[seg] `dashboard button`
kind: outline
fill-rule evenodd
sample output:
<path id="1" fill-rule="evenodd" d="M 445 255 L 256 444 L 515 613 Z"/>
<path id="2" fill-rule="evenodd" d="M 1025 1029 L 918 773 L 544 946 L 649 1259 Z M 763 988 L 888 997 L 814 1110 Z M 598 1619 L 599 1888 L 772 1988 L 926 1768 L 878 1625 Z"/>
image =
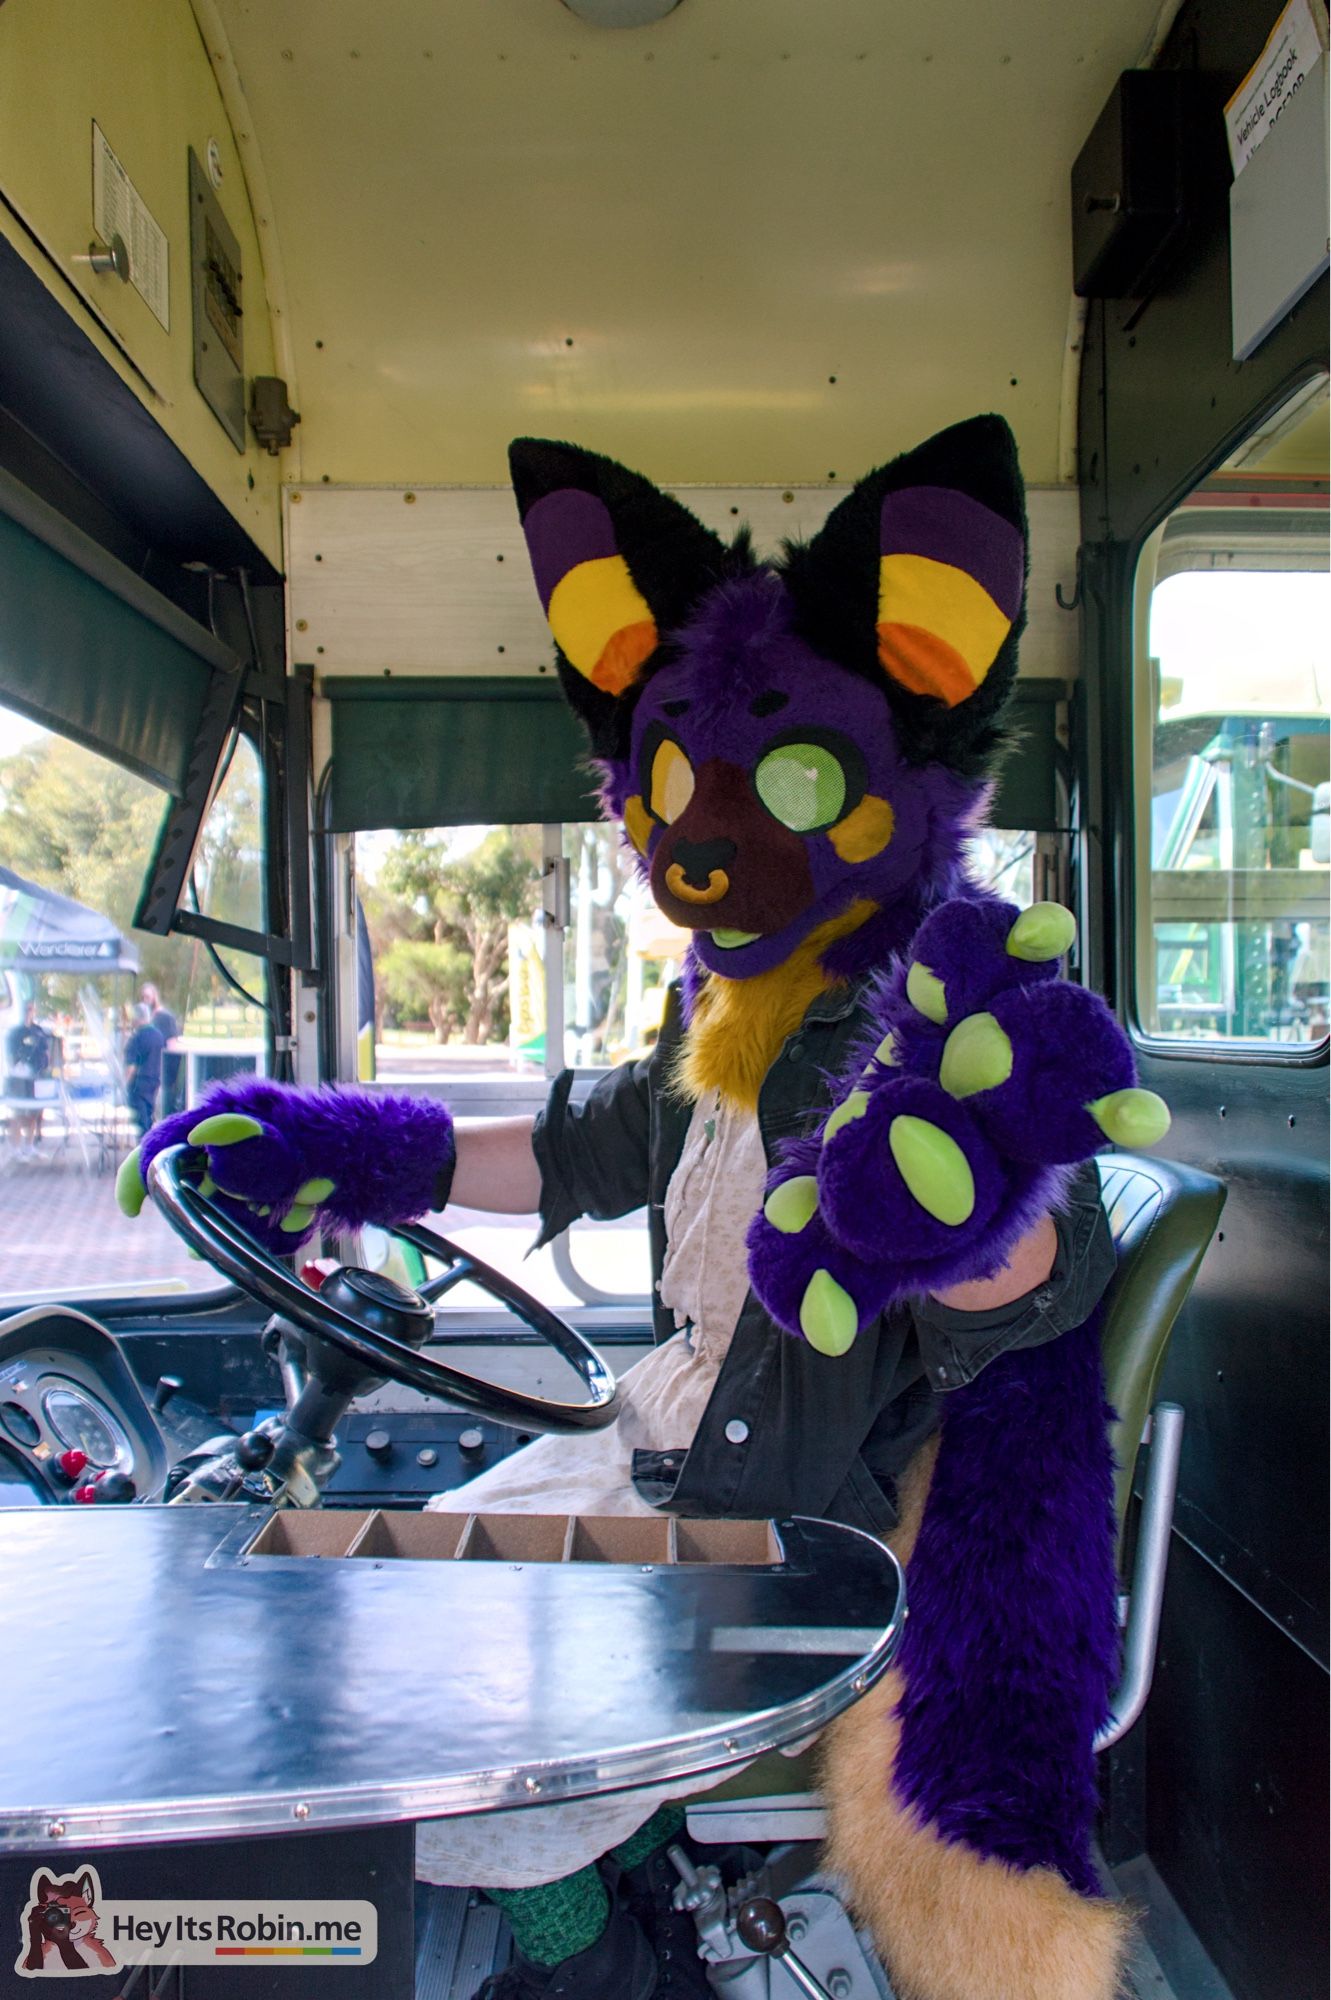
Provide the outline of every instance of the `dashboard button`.
<path id="1" fill-rule="evenodd" d="M 61 1477 L 71 1483 L 78 1479 L 87 1467 L 88 1461 L 86 1454 L 79 1449 L 71 1448 L 61 1453 L 55 1461 L 56 1469 Z"/>
<path id="2" fill-rule="evenodd" d="M 485 1445 L 485 1436 L 480 1428 L 473 1427 L 462 1430 L 458 1438 L 458 1447 L 460 1455 L 464 1460 L 478 1460 L 484 1455 Z"/>
<path id="3" fill-rule="evenodd" d="M 376 1428 L 368 1433 L 364 1440 L 364 1448 L 370 1456 L 380 1463 L 386 1462 L 392 1456 L 393 1442 L 390 1432 L 385 1429 Z"/>

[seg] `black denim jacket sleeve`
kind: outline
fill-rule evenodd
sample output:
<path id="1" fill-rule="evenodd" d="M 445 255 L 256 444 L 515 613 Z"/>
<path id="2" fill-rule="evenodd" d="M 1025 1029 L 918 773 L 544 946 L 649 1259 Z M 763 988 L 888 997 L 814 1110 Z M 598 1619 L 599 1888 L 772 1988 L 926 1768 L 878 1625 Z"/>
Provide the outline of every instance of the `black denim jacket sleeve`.
<path id="1" fill-rule="evenodd" d="M 553 1083 L 544 1109 L 535 1119 L 532 1142 L 541 1177 L 539 1246 L 550 1241 L 584 1214 L 599 1221 L 617 1218 L 647 1203 L 648 1197 L 650 1106 L 649 1058 L 612 1069 L 598 1079 L 590 1093 L 577 1105 L 571 1101 L 574 1073 L 566 1070 Z"/>
<path id="2" fill-rule="evenodd" d="M 967 1385 L 1000 1353 L 1040 1345 L 1085 1322 L 1102 1296 L 1115 1269 L 1115 1251 L 1100 1197 L 1099 1178 L 1093 1163 L 1085 1161 L 1073 1177 L 1063 1202 L 1052 1211 L 1058 1240 L 1053 1268 L 1045 1282 L 1013 1302 L 981 1312 L 960 1311 L 929 1297 L 912 1308 L 926 1378 L 935 1390 L 946 1391 Z"/>

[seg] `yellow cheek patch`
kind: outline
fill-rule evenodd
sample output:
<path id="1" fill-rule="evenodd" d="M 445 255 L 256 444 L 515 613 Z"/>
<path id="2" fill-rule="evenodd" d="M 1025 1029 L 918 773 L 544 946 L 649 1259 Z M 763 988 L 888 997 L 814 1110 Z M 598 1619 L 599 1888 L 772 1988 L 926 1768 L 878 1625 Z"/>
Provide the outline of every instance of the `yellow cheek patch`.
<path id="1" fill-rule="evenodd" d="M 839 857 L 847 863 L 859 863 L 875 857 L 887 847 L 893 836 L 895 821 L 892 806 L 884 799 L 870 794 L 865 796 L 845 819 L 829 830 L 828 837 Z"/>
<path id="2" fill-rule="evenodd" d="M 683 813 L 693 795 L 695 787 L 694 773 L 687 757 L 681 748 L 671 740 L 662 742 L 654 755 L 650 777 L 650 811 L 660 821 L 669 825 Z"/>
<path id="3" fill-rule="evenodd" d="M 898 553 L 882 557 L 880 564 L 878 647 L 880 660 L 887 673 L 912 692 L 931 695 L 953 707 L 970 696 L 982 682 L 1011 629 L 1011 621 L 977 580 L 956 566 L 922 555 Z"/>
<path id="4" fill-rule="evenodd" d="M 647 853 L 652 823 L 640 796 L 635 795 L 626 801 L 623 814 L 625 828 L 634 847 L 643 857 Z"/>
<path id="5" fill-rule="evenodd" d="M 550 597 L 546 615 L 557 643 L 574 668 L 606 693 L 617 695 L 630 685 L 657 644 L 657 629 L 649 607 L 635 586 L 623 557 L 617 555 L 581 562 L 563 576 Z"/>

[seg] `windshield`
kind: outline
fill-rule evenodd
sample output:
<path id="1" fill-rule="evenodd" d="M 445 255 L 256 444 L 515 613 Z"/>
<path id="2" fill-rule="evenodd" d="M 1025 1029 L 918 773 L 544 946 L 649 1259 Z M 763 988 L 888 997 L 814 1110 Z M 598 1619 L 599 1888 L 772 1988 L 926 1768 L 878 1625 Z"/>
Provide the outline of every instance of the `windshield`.
<path id="1" fill-rule="evenodd" d="M 154 937 L 132 927 L 133 914 L 166 802 L 165 792 L 103 758 L 0 707 L 0 1055 L 4 1101 L 0 1123 L 0 1300 L 155 1295 L 216 1289 L 217 1273 L 192 1257 L 150 1204 L 134 1224 L 121 1215 L 114 1200 L 115 1171 L 148 1122 L 193 1103 L 220 1077 L 259 1070 L 265 1061 L 264 1016 L 223 974 L 258 999 L 263 990 L 258 962 L 230 951 L 217 962 L 200 939 Z M 261 777 L 257 756 L 245 737 L 237 738 L 208 816 L 195 862 L 193 887 L 201 909 L 252 926 L 259 912 Z"/>

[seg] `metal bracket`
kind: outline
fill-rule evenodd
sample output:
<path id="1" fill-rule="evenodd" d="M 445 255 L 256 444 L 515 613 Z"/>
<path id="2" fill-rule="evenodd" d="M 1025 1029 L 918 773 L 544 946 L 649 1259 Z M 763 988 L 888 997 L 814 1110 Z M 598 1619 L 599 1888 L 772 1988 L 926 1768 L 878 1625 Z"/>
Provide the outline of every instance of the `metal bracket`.
<path id="1" fill-rule="evenodd" d="M 251 379 L 250 392 L 249 423 L 257 439 L 269 454 L 274 456 L 291 444 L 295 427 L 300 421 L 299 413 L 292 408 L 288 398 L 286 381 L 276 376 L 256 376 Z"/>

